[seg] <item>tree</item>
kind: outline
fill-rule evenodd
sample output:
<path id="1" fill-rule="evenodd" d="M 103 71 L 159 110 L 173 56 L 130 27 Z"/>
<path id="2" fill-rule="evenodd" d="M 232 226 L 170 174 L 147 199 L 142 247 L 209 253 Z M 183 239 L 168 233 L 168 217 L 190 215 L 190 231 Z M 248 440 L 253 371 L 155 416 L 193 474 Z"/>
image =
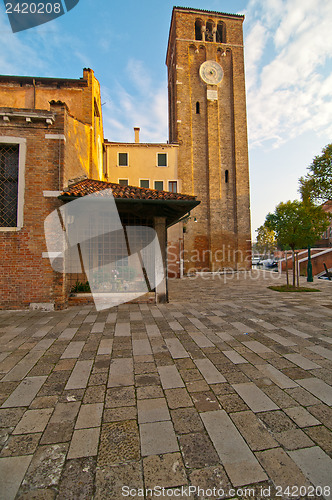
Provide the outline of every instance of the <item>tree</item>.
<path id="1" fill-rule="evenodd" d="M 259 253 L 264 255 L 272 253 L 277 248 L 277 243 L 274 230 L 269 229 L 264 223 L 256 230 L 257 234 L 257 240 L 256 247 Z"/>
<path id="2" fill-rule="evenodd" d="M 299 179 L 300 186 L 299 190 L 303 201 L 310 200 L 315 203 L 323 203 L 332 199 L 332 143 L 324 147 L 320 156 L 316 156 L 308 168 L 309 172 L 306 176 Z"/>
<path id="3" fill-rule="evenodd" d="M 295 200 L 280 203 L 276 208 L 274 213 L 270 213 L 266 216 L 265 225 L 271 230 L 275 231 L 278 245 L 282 247 L 290 247 L 293 255 L 293 285 L 295 288 L 295 249 L 304 248 L 313 245 L 320 236 L 327 228 L 329 224 L 329 217 L 320 206 L 316 206 L 307 201 L 306 203 Z"/>

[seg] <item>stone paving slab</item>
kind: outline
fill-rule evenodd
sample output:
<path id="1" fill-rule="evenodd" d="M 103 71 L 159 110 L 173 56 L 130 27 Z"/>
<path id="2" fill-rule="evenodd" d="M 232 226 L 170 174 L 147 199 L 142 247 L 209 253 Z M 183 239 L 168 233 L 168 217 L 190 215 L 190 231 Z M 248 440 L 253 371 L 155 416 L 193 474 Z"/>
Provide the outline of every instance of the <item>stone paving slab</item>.
<path id="1" fill-rule="evenodd" d="M 263 498 L 287 498 L 275 496 L 275 484 L 285 488 L 292 485 L 316 488 L 321 482 L 330 483 L 332 450 L 331 425 L 332 419 L 331 327 L 332 307 L 331 284 L 322 282 L 312 284 L 323 291 L 319 294 L 280 294 L 266 288 L 276 282 L 276 275 L 261 271 L 253 281 L 244 272 L 226 279 L 222 277 L 170 280 L 169 287 L 171 300 L 169 304 L 125 304 L 109 310 L 96 312 L 93 306 L 74 307 L 65 311 L 0 311 L 0 471 L 0 498 L 18 500 L 120 499 L 124 484 L 135 489 L 160 485 L 173 497 L 179 487 L 223 488 L 227 492 L 232 488 L 253 487 L 258 495 L 253 497 L 262 500 L 261 487 L 271 492 Z M 214 497 L 191 493 L 194 500 Z"/>

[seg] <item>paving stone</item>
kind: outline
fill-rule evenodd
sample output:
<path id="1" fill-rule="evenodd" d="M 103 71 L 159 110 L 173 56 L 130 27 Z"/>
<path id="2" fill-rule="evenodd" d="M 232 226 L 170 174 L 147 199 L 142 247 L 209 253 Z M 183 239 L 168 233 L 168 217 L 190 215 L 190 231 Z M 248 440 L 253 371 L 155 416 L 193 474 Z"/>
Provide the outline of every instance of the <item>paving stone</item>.
<path id="1" fill-rule="evenodd" d="M 282 326 L 282 330 L 283 329 L 294 335 L 295 335 L 304 339 L 310 338 L 311 337 L 310 335 L 300 331 L 292 327 L 286 326 Z"/>
<path id="2" fill-rule="evenodd" d="M 102 417 L 103 409 L 103 403 L 97 403 L 95 404 L 87 404 L 81 405 L 77 420 L 75 425 L 75 429 L 80 429 L 100 426 Z"/>
<path id="3" fill-rule="evenodd" d="M 107 383 L 108 376 L 107 372 L 101 372 L 99 373 L 92 373 L 90 376 L 88 385 L 91 386 L 103 385 Z"/>
<path id="4" fill-rule="evenodd" d="M 41 439 L 40 444 L 44 445 L 49 444 L 54 444 L 67 442 L 71 440 L 72 435 L 74 427 L 74 422 L 63 422 L 61 423 L 49 423 L 46 428 Z"/>
<path id="5" fill-rule="evenodd" d="M 250 333 L 254 333 L 255 331 L 255 330 L 244 324 L 240 322 L 235 322 L 231 323 L 231 325 L 242 333 L 246 333 L 244 332 Z"/>
<path id="6" fill-rule="evenodd" d="M 197 410 L 200 412 L 210 411 L 215 410 L 219 410 L 221 407 L 215 395 L 210 391 L 206 392 L 194 393 L 192 395 L 192 399 Z"/>
<path id="7" fill-rule="evenodd" d="M 209 490 L 215 489 L 217 491 L 223 490 L 227 494 L 230 490 L 232 486 L 226 474 L 224 468 L 220 465 L 215 466 L 192 471 L 189 476 L 191 484 L 197 489 L 198 493 L 196 498 L 200 500 L 210 500 Z M 204 496 L 200 493 L 202 490 L 208 492 L 208 496 L 204 495 Z"/>
<path id="8" fill-rule="evenodd" d="M 309 437 L 318 445 L 331 457 L 332 455 L 332 433 L 324 426 L 320 425 L 318 426 L 305 428 L 304 430 Z"/>
<path id="9" fill-rule="evenodd" d="M 23 478 L 30 463 L 32 459 L 32 455 L 28 455 L 24 456 L 0 458 L 0 475 L 1 479 L 0 484 L 0 498 L 6 500 L 10 500 L 15 499 L 17 493 Z"/>
<path id="10" fill-rule="evenodd" d="M 258 354 L 266 353 L 269 352 L 273 352 L 270 348 L 263 344 L 257 341 L 254 340 L 250 341 L 245 341 L 241 343 L 244 345 L 255 353 Z"/>
<path id="11" fill-rule="evenodd" d="M 127 420 L 135 420 L 137 417 L 137 411 L 136 407 L 126 407 L 120 408 L 122 407 L 118 408 L 108 408 L 104 410 L 103 418 L 103 422 L 113 422 Z"/>
<path id="12" fill-rule="evenodd" d="M 291 429 L 279 433 L 275 433 L 274 436 L 277 440 L 283 447 L 284 449 L 288 450 L 292 450 L 309 446 L 313 446 L 315 444 L 308 437 L 304 432 L 299 429 Z"/>
<path id="13" fill-rule="evenodd" d="M 57 485 L 59 482 L 66 455 L 68 448 L 68 444 L 57 444 L 49 446 L 40 446 L 35 453 L 22 483 L 21 489 L 22 493 L 31 491 L 38 488 L 45 488 Z"/>
<path id="14" fill-rule="evenodd" d="M 252 411 L 245 411 L 229 414 L 232 420 L 252 450 L 257 451 L 264 450 L 270 448 L 278 447 L 279 445 L 271 435 L 262 424 Z"/>
<path id="15" fill-rule="evenodd" d="M 185 349 L 181 343 L 177 338 L 167 338 L 166 337 L 165 342 L 170 353 L 173 359 L 186 358 L 190 357 L 188 353 Z"/>
<path id="16" fill-rule="evenodd" d="M 290 389 L 286 389 L 286 392 L 300 404 L 304 406 L 308 406 L 318 404 L 320 403 L 320 400 L 315 397 L 310 393 L 308 391 L 301 387 L 296 387 L 298 388 Z"/>
<path id="17" fill-rule="evenodd" d="M 142 387 L 138 387 L 137 390 L 137 398 L 140 399 L 147 399 L 154 398 L 163 397 L 163 392 L 161 386 L 146 386 Z"/>
<path id="18" fill-rule="evenodd" d="M 143 458 L 143 464 L 145 488 L 153 488 L 156 486 L 163 488 L 169 488 L 188 484 L 182 458 L 180 453 L 171 453 L 167 454 L 148 456 Z"/>
<path id="19" fill-rule="evenodd" d="M 321 405 L 317 405 L 308 407 L 308 411 L 327 427 L 332 430 L 332 408 L 329 407 L 323 404 L 319 404 Z"/>
<path id="20" fill-rule="evenodd" d="M 100 385 L 96 386 L 89 386 L 86 390 L 84 395 L 83 402 L 85 404 L 99 403 L 103 403 L 105 398 L 106 390 L 106 386 L 104 385 Z"/>
<path id="21" fill-rule="evenodd" d="M 128 323 L 121 323 L 117 322 L 115 328 L 115 336 L 130 336 L 130 324 Z"/>
<path id="22" fill-rule="evenodd" d="M 102 339 L 100 342 L 97 353 L 97 355 L 111 355 L 113 342 L 113 339 Z"/>
<path id="23" fill-rule="evenodd" d="M 308 412 L 305 408 L 301 407 L 296 407 L 292 408 L 285 408 L 284 411 L 299 427 L 315 426 L 320 424 L 320 422 Z"/>
<path id="24" fill-rule="evenodd" d="M 30 409 L 55 408 L 54 407 L 58 401 L 58 396 L 37 396 L 32 402 L 29 408 Z"/>
<path id="25" fill-rule="evenodd" d="M 202 392 L 207 391 L 209 390 L 209 386 L 205 380 L 201 380 L 197 381 L 187 382 L 186 385 L 187 390 L 191 393 L 196 392 Z"/>
<path id="26" fill-rule="evenodd" d="M 87 384 L 93 364 L 93 360 L 82 360 L 77 362 L 67 383 L 65 387 L 66 390 L 75 389 L 86 388 Z"/>
<path id="27" fill-rule="evenodd" d="M 131 462 L 113 466 L 106 466 L 98 467 L 96 471 L 95 488 L 95 493 L 94 500 L 118 500 L 125 497 L 125 494 L 131 489 L 138 490 L 143 489 L 143 477 L 140 462 Z M 125 486 L 129 490 L 123 489 Z"/>
<path id="28" fill-rule="evenodd" d="M 267 411 L 271 410 L 278 409 L 277 405 L 262 391 L 253 383 L 249 382 L 250 383 L 238 384 L 234 384 L 233 387 L 236 391 L 250 408 L 252 411 L 257 412 Z"/>
<path id="29" fill-rule="evenodd" d="M 63 353 L 61 357 L 61 359 L 70 358 L 78 358 L 80 355 L 85 343 L 84 341 L 71 341 Z"/>
<path id="30" fill-rule="evenodd" d="M 132 342 L 133 348 L 133 355 L 135 356 L 144 355 L 148 355 L 152 354 L 152 352 L 150 344 L 148 339 L 144 339 L 134 340 L 133 338 Z"/>
<path id="31" fill-rule="evenodd" d="M 37 362 L 43 355 L 44 351 L 34 350 L 30 352 L 10 370 L 1 381 L 18 381 L 23 379 L 29 372 Z"/>
<path id="32" fill-rule="evenodd" d="M 259 365 L 258 368 L 262 373 L 273 381 L 276 385 L 282 389 L 296 387 L 298 386 L 298 384 L 285 375 L 283 373 L 273 366 L 269 364 L 265 365 Z"/>
<path id="33" fill-rule="evenodd" d="M 38 445 L 42 433 L 35 433 L 33 434 L 27 434 L 15 436 L 11 436 L 5 445 L 2 449 L 0 456 L 3 457 L 15 456 L 30 455 L 34 453 Z"/>
<path id="34" fill-rule="evenodd" d="M 202 359 L 198 359 L 194 360 L 195 363 L 197 367 L 200 371 L 207 382 L 208 384 L 212 384 L 226 382 L 226 381 L 225 377 L 221 374 L 210 360 L 206 358 Z"/>
<path id="35" fill-rule="evenodd" d="M 194 408 L 179 408 L 171 411 L 171 416 L 175 431 L 178 434 L 182 434 L 196 432 L 200 432 L 204 429 L 202 422 L 196 409 Z"/>
<path id="36" fill-rule="evenodd" d="M 100 428 L 96 428 L 80 429 L 74 431 L 67 457 L 69 459 L 76 458 L 93 456 L 97 455 L 98 445 L 99 440 Z"/>
<path id="37" fill-rule="evenodd" d="M 94 488 L 94 478 L 96 466 L 95 458 L 92 457 L 84 458 L 78 459 L 74 459 L 66 461 L 59 485 L 59 492 L 57 496 L 57 500 L 74 500 L 78 499 L 83 500 L 90 500 L 93 498 Z"/>
<path id="38" fill-rule="evenodd" d="M 72 340 L 72 339 L 75 335 L 78 329 L 79 328 L 66 328 L 61 334 L 58 338 L 58 340 Z"/>
<path id="39" fill-rule="evenodd" d="M 249 410 L 249 408 L 242 398 L 239 397 L 238 394 L 226 394 L 228 395 L 224 395 L 218 396 L 218 399 L 221 404 L 222 408 L 228 413 L 232 413 L 233 412 Z"/>
<path id="40" fill-rule="evenodd" d="M 14 426 L 18 424 L 26 410 L 22 408 L 17 408 L 0 409 L 0 427 L 5 427 Z"/>
<path id="41" fill-rule="evenodd" d="M 54 423 L 73 422 L 76 418 L 77 414 L 79 410 L 80 404 L 79 402 L 69 402 L 67 403 L 58 403 L 55 408 L 54 412 L 50 420 L 50 423 Z"/>
<path id="42" fill-rule="evenodd" d="M 160 377 L 161 383 L 163 387 L 163 389 L 168 389 L 175 388 L 184 387 L 185 385 L 175 365 L 170 365 L 168 366 L 160 366 L 159 365 L 158 370 Z"/>
<path id="43" fill-rule="evenodd" d="M 315 378 L 309 378 L 307 379 L 297 380 L 297 383 L 303 387 L 315 396 L 328 405 L 332 406 L 332 387 L 327 384 L 323 381 L 319 379 Z"/>
<path id="44" fill-rule="evenodd" d="M 133 386 L 126 387 L 112 388 L 108 389 L 106 394 L 105 407 L 108 408 L 112 408 L 128 406 L 132 406 L 136 404 L 135 391 Z"/>
<path id="45" fill-rule="evenodd" d="M 217 465 L 219 462 L 219 458 L 210 440 L 206 434 L 198 432 L 183 435 L 179 437 L 180 450 L 184 459 L 185 466 L 188 468 L 200 468 L 213 465 Z"/>
<path id="46" fill-rule="evenodd" d="M 198 346 L 198 347 L 203 348 L 214 347 L 214 345 L 203 333 L 199 332 L 188 332 L 188 333 L 192 339 Z"/>
<path id="47" fill-rule="evenodd" d="M 139 435 L 136 421 L 129 421 L 106 423 L 102 425 L 97 463 L 98 467 L 103 467 L 107 465 L 113 465 L 128 461 L 137 460 L 140 458 L 139 447 Z M 155 424 L 141 424 L 144 425 L 157 425 Z"/>
<path id="48" fill-rule="evenodd" d="M 157 369 L 154 363 L 152 362 L 137 362 L 134 364 L 134 368 L 135 374 L 153 373 L 153 372 L 157 373 Z"/>
<path id="49" fill-rule="evenodd" d="M 18 424 L 14 429 L 13 434 L 27 434 L 37 432 L 43 432 L 48 422 L 53 411 L 53 409 L 39 409 L 37 410 L 27 410 Z"/>
<path id="50" fill-rule="evenodd" d="M 285 354 L 284 357 L 293 363 L 305 370 L 309 370 L 313 369 L 320 368 L 320 365 L 317 364 L 307 358 L 302 356 L 301 354 L 296 353 L 293 353 L 289 354 Z"/>
<path id="51" fill-rule="evenodd" d="M 319 447 L 315 446 L 316 447 L 306 448 L 289 452 L 290 456 L 302 471 L 307 478 L 316 486 L 330 486 L 329 494 L 323 494 L 324 498 L 329 499 L 332 486 L 332 460 Z"/>
<path id="52" fill-rule="evenodd" d="M 14 407 L 18 407 L 29 406 L 32 401 L 35 397 L 47 378 L 46 376 L 40 376 L 36 377 L 26 377 L 18 386 L 12 393 L 6 401 L 2 404 L 2 408 Z"/>
<path id="53" fill-rule="evenodd" d="M 53 371 L 62 371 L 62 370 L 66 371 L 71 370 L 74 368 L 76 361 L 75 359 L 62 359 L 58 361 L 58 362 L 55 366 Z"/>
<path id="54" fill-rule="evenodd" d="M 137 401 L 138 417 L 138 423 L 157 422 L 159 421 L 170 420 L 170 415 L 167 406 L 165 398 L 157 398 L 153 399 L 139 400 Z"/>
<path id="55" fill-rule="evenodd" d="M 281 486 L 284 489 L 293 486 L 309 486 L 309 483 L 301 471 L 291 458 L 287 455 L 285 451 L 280 448 L 273 449 L 256 453 L 257 458 L 264 468 L 275 485 Z"/>
<path id="56" fill-rule="evenodd" d="M 223 353 L 232 363 L 237 364 L 248 363 L 248 361 L 244 358 L 237 352 L 234 350 L 228 350 L 224 351 L 223 349 Z"/>
<path id="57" fill-rule="evenodd" d="M 109 377 L 108 383 L 108 387 L 128 386 L 134 384 L 133 364 L 133 360 L 130 358 L 122 358 L 120 359 L 114 359 L 111 361 Z"/>
<path id="58" fill-rule="evenodd" d="M 142 456 L 164 454 L 179 451 L 177 442 L 172 423 L 169 420 L 164 422 L 148 423 L 140 424 L 141 452 Z"/>
<path id="59" fill-rule="evenodd" d="M 332 352 L 330 349 L 324 348 L 326 347 L 315 345 L 317 346 L 311 347 L 309 347 L 310 350 L 315 353 L 331 361 L 332 361 Z"/>
<path id="60" fill-rule="evenodd" d="M 270 334 L 265 333 L 265 335 L 283 346 L 289 347 L 290 346 L 294 346 L 297 344 L 292 340 L 291 340 L 278 334 L 272 333 L 273 334 L 269 333 Z"/>
<path id="61" fill-rule="evenodd" d="M 218 411 L 214 411 L 202 413 L 201 416 L 205 427 L 220 458 L 223 465 L 231 481 L 234 486 L 239 486 L 266 480 L 267 477 L 262 468 L 231 420 L 223 409 Z"/>

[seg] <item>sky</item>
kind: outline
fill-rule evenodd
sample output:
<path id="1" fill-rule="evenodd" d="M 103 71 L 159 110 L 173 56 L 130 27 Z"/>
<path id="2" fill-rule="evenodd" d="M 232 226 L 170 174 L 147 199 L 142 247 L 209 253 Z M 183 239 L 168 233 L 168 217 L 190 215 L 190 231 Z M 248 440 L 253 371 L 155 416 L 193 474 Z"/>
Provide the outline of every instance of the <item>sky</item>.
<path id="1" fill-rule="evenodd" d="M 279 202 L 299 198 L 298 179 L 305 174 L 314 156 L 320 154 L 323 147 L 332 142 L 332 1 L 327 0 L 180 0 L 176 5 L 245 15 L 244 30 L 251 200 L 252 235 L 254 240 L 256 230 Z M 133 126 L 141 127 L 141 142 L 166 142 L 168 137 L 166 52 L 173 0 L 121 0 L 80 0 L 77 6 L 63 16 L 41 26 L 13 34 L 2 2 L 0 6 L 0 74 L 73 78 L 80 78 L 84 67 L 92 68 L 101 85 L 105 139 L 113 141 L 134 141 Z"/>

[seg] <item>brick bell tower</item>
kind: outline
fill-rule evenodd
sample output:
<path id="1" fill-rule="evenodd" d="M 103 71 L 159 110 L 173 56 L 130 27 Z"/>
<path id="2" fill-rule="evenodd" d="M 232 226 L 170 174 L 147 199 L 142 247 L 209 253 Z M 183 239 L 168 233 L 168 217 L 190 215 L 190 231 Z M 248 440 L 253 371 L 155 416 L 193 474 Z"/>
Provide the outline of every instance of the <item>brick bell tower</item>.
<path id="1" fill-rule="evenodd" d="M 169 143 L 179 143 L 178 173 L 182 192 L 195 195 L 201 202 L 186 225 L 184 237 L 184 272 L 198 270 L 247 269 L 251 267 L 251 253 L 248 156 L 242 23 L 245 16 L 187 8 L 173 7 L 167 54 L 169 105 Z"/>

